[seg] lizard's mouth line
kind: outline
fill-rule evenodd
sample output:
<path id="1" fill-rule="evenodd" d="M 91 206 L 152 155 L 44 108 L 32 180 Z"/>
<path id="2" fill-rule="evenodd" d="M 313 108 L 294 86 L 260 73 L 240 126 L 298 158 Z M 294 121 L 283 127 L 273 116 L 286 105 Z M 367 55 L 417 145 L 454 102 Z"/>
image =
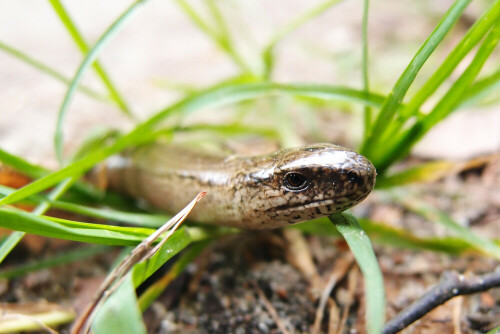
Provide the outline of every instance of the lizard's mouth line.
<path id="1" fill-rule="evenodd" d="M 334 198 L 325 200 L 321 200 L 304 204 L 300 204 L 292 206 L 287 206 L 286 204 L 273 208 L 267 210 L 273 210 L 277 213 L 282 213 L 286 211 L 296 212 L 301 211 L 307 210 L 312 208 L 325 207 L 330 211 L 333 212 L 338 204 L 345 204 L 343 203 L 339 203 L 335 206 L 335 200 L 342 197 L 338 197 Z M 330 206 L 334 206 L 330 208 L 327 207 Z"/>

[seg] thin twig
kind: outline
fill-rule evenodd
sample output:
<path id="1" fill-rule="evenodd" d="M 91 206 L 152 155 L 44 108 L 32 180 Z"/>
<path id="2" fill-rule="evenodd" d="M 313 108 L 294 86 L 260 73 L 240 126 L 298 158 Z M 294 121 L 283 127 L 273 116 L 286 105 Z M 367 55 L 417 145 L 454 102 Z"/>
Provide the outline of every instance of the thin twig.
<path id="1" fill-rule="evenodd" d="M 290 333 L 287 329 L 282 320 L 279 316 L 276 310 L 269 300 L 265 295 L 261 288 L 260 288 L 256 282 L 252 282 L 252 283 L 257 291 L 257 292 L 265 307 L 275 322 L 277 326 L 283 334 L 290 334 Z"/>
<path id="2" fill-rule="evenodd" d="M 349 310 L 354 300 L 359 276 L 359 272 L 357 266 L 351 269 L 348 275 L 347 292 L 346 300 L 343 306 L 342 316 L 340 322 L 339 327 L 336 334 L 340 334 L 344 332 L 344 328 L 347 322 L 347 319 L 349 314 Z"/>
<path id="3" fill-rule="evenodd" d="M 335 264 L 334 270 L 331 274 L 328 282 L 323 290 L 321 295 L 319 304 L 316 311 L 315 321 L 312 328 L 312 333 L 315 334 L 319 333 L 323 317 L 325 307 L 329 297 L 333 289 L 338 282 L 345 276 L 353 262 L 353 257 L 350 255 L 343 258 L 339 258 Z"/>
<path id="4" fill-rule="evenodd" d="M 500 287 L 500 266 L 492 273 L 478 276 L 466 277 L 456 272 L 445 272 L 442 277 L 439 283 L 419 299 L 403 310 L 386 324 L 382 334 L 389 334 L 396 333 L 405 328 L 415 321 L 419 319 L 432 310 L 452 298 L 461 295 L 466 295 L 485 291 L 496 287 Z"/>
<path id="5" fill-rule="evenodd" d="M 340 311 L 335 301 L 330 297 L 328 300 L 329 312 L 328 326 L 328 330 L 327 333 L 330 334 L 334 334 L 336 333 L 338 328 L 339 328 L 340 318 Z"/>
<path id="6" fill-rule="evenodd" d="M 319 290 L 323 288 L 324 283 L 319 274 L 316 267 L 308 244 L 301 231 L 293 229 L 286 229 L 282 232 L 288 243 L 286 256 L 290 263 L 299 270 L 309 283 L 314 290 Z"/>
<path id="7" fill-rule="evenodd" d="M 125 278 L 127 273 L 136 263 L 147 260 L 158 251 L 161 247 L 177 229 L 194 207 L 199 200 L 205 196 L 206 192 L 201 192 L 181 211 L 140 243 L 107 277 L 101 285 L 92 302 L 86 308 L 75 323 L 71 331 L 72 334 L 85 333 L 89 332 L 91 323 L 96 309 L 118 288 Z M 168 231 L 168 234 L 153 249 L 152 246 L 156 240 Z"/>

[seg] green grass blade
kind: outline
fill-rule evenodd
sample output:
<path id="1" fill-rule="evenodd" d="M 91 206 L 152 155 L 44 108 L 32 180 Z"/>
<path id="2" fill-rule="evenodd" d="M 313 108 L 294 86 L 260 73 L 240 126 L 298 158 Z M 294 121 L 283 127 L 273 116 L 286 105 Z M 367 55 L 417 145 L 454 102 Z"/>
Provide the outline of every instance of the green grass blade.
<path id="1" fill-rule="evenodd" d="M 218 33 L 214 28 L 210 27 L 208 23 L 204 21 L 198 13 L 184 0 L 176 0 L 176 2 L 189 18 L 200 30 L 213 39 L 218 39 Z"/>
<path id="2" fill-rule="evenodd" d="M 408 103 L 400 116 L 403 121 L 415 114 L 420 107 L 451 74 L 457 66 L 463 59 L 479 42 L 487 33 L 499 18 L 500 14 L 500 0 L 495 0 L 488 10 L 480 17 L 468 31 L 464 37 L 460 42 L 448 56 L 442 64 L 427 81 Z"/>
<path id="3" fill-rule="evenodd" d="M 387 147 L 394 147 L 394 144 L 400 142 L 405 134 L 398 135 L 402 128 L 404 123 L 412 117 L 419 115 L 419 110 L 422 105 L 451 74 L 457 66 L 472 49 L 486 34 L 491 27 L 496 21 L 500 15 L 500 2 L 496 1 L 475 23 L 468 31 L 464 37 L 450 53 L 442 64 L 412 98 L 407 105 L 402 108 L 397 118 L 388 125 L 389 128 L 384 132 L 384 137 L 379 140 L 380 144 L 374 145 L 376 153 L 371 156 L 372 162 L 378 165 L 384 155 L 386 160 L 389 155 L 386 150 Z"/>
<path id="4" fill-rule="evenodd" d="M 127 275 L 118 289 L 112 293 L 106 301 L 98 311 L 92 325 L 92 332 L 98 334 L 119 334 L 128 333 L 147 334 L 147 330 L 142 318 L 141 312 L 139 308 L 132 275 Z"/>
<path id="5" fill-rule="evenodd" d="M 429 114 L 416 122 L 411 129 L 404 133 L 394 146 L 390 148 L 385 147 L 383 156 L 381 161 L 375 161 L 377 169 L 381 174 L 395 161 L 402 158 L 408 154 L 413 146 L 435 125 L 446 117 L 456 109 L 465 94 L 479 73 L 484 64 L 498 44 L 500 40 L 500 20 L 498 20 L 480 47 L 471 63 Z"/>
<path id="6" fill-rule="evenodd" d="M 258 75 L 254 72 L 256 72 L 239 53 L 235 44 L 231 36 L 221 13 L 216 5 L 216 1 L 208 1 L 207 4 L 209 8 L 209 12 L 211 13 L 219 28 L 218 37 L 215 41 L 222 50 L 228 54 L 228 55 L 233 61 L 240 69 L 244 75 L 246 74 L 254 77 Z"/>
<path id="7" fill-rule="evenodd" d="M 59 0 L 49 0 L 53 8 L 75 43 L 83 54 L 87 54 L 89 48 L 83 37 L 62 4 Z M 95 61 L 92 66 L 109 92 L 111 97 L 126 115 L 133 118 L 129 108 L 123 98 L 114 85 L 102 66 L 98 61 Z"/>
<path id="8" fill-rule="evenodd" d="M 374 147 L 380 145 L 379 140 L 386 128 L 391 122 L 406 94 L 421 68 L 443 39 L 458 19 L 471 0 L 457 0 L 450 8 L 427 39 L 425 41 L 397 81 L 391 92 L 387 97 L 381 110 L 376 119 L 370 134 L 366 138 L 363 143 L 361 149 L 361 153 L 366 155 L 367 157 L 372 158 Z"/>
<path id="9" fill-rule="evenodd" d="M 203 241 L 197 242 L 185 249 L 180 258 L 175 261 L 175 263 L 167 273 L 163 275 L 163 277 L 155 282 L 142 293 L 138 301 L 140 309 L 144 312 L 161 294 L 170 283 L 182 273 L 188 264 L 192 263 L 201 252 L 204 249 L 210 244 L 211 240 L 205 240 Z"/>
<path id="10" fill-rule="evenodd" d="M 58 116 L 54 141 L 55 141 L 55 149 L 58 160 L 62 165 L 63 159 L 63 122 L 67 111 L 76 89 L 83 77 L 83 75 L 96 59 L 99 53 L 111 38 L 115 35 L 131 16 L 144 2 L 144 0 L 140 0 L 135 2 L 117 19 L 111 25 L 99 39 L 91 50 L 87 53 L 85 58 L 74 77 L 70 86 L 66 94 L 58 114 Z M 53 2 L 57 0 L 50 0 Z"/>
<path id="11" fill-rule="evenodd" d="M 376 185 L 377 189 L 391 188 L 392 187 L 401 186 L 414 183 L 430 182 L 434 182 L 447 175 L 457 166 L 457 163 L 446 161 L 431 161 L 431 162 L 412 167 L 397 173 L 391 175 L 379 177 L 377 179 Z"/>
<path id="12" fill-rule="evenodd" d="M 70 161 L 76 161 L 97 150 L 115 140 L 120 136 L 120 132 L 118 130 L 109 128 L 98 128 L 96 129 L 91 129 L 81 144 L 75 152 L 71 156 Z"/>
<path id="13" fill-rule="evenodd" d="M 309 22 L 316 17 L 322 14 L 333 6 L 337 4 L 343 0 L 326 0 L 303 12 L 289 21 L 288 23 L 284 24 L 282 28 L 271 38 L 269 45 L 273 45 L 280 41 L 287 35 L 294 31 L 303 25 Z"/>
<path id="14" fill-rule="evenodd" d="M 500 69 L 487 77 L 477 81 L 467 90 L 463 99 L 460 104 L 461 107 L 464 107 L 472 105 L 480 101 L 487 96 L 493 91 L 500 88 Z"/>
<path id="15" fill-rule="evenodd" d="M 405 248 L 419 251 L 426 250 L 445 253 L 453 255 L 460 255 L 469 252 L 476 251 L 474 247 L 472 247 L 460 238 L 442 237 L 444 238 L 426 238 L 418 237 L 413 234 L 401 229 L 399 229 L 365 219 L 360 219 L 360 223 L 363 229 L 367 232 L 371 239 L 379 243 L 392 247 Z"/>
<path id="16" fill-rule="evenodd" d="M 40 196 L 35 195 L 26 202 L 32 202 L 36 203 L 47 202 L 50 206 L 64 211 L 86 216 L 96 218 L 146 227 L 156 228 L 160 226 L 170 218 L 164 215 L 147 213 L 146 214 L 125 212 L 114 209 L 105 209 L 95 208 L 73 203 L 55 200 Z M 14 189 L 0 185 L 0 194 L 5 196 L 15 191 Z"/>
<path id="17" fill-rule="evenodd" d="M 334 5 L 342 1 L 343 0 L 326 0 L 311 8 L 303 12 L 286 23 L 271 37 L 270 41 L 264 49 L 262 55 L 263 62 L 265 66 L 264 77 L 265 79 L 269 79 L 272 73 L 274 62 L 274 50 L 276 46 L 283 38 L 303 25 L 309 22 L 316 17 L 322 14 Z"/>
<path id="18" fill-rule="evenodd" d="M 17 156 L 11 154 L 1 149 L 0 150 L 0 162 L 10 166 L 17 171 L 29 177 L 34 179 L 41 178 L 50 174 L 50 171 L 42 167 L 32 164 L 21 158 Z M 98 189 L 87 183 L 80 182 L 76 182 L 73 186 L 74 190 L 83 195 L 91 199 L 96 200 L 101 200 L 103 196 L 103 192 Z"/>
<path id="19" fill-rule="evenodd" d="M 14 231 L 4 240 L 2 242 L 0 246 L 0 263 L 2 263 L 6 257 L 20 241 L 24 237 L 25 233 L 23 232 L 18 231 Z M 1 221 L 1 216 L 0 219 Z"/>
<path id="20" fill-rule="evenodd" d="M 93 167 L 94 165 L 108 157 L 121 151 L 127 147 L 140 144 L 151 132 L 153 127 L 158 125 L 167 117 L 177 113 L 187 113 L 201 108 L 212 107 L 218 107 L 247 100 L 278 95 L 288 95 L 296 97 L 307 97 L 325 100 L 335 100 L 353 102 L 371 105 L 377 107 L 382 103 L 383 97 L 373 94 L 367 95 L 361 91 L 344 87 L 340 87 L 316 85 L 289 85 L 266 83 L 248 84 L 234 85 L 230 87 L 219 87 L 214 90 L 207 90 L 184 99 L 162 110 L 127 134 L 119 138 L 112 144 L 87 155 L 81 159 L 66 166 L 56 172 L 39 179 L 9 195 L 0 200 L 0 206 L 16 202 L 46 189 L 67 177 L 81 174 Z"/>
<path id="21" fill-rule="evenodd" d="M 29 65 L 39 71 L 67 85 L 71 84 L 71 79 L 66 77 L 52 68 L 36 60 L 20 51 L 9 46 L 4 43 L 0 42 L 0 49 L 11 55 L 15 58 Z M 91 97 L 104 102 L 111 102 L 110 98 L 92 89 L 82 85 L 78 88 L 82 91 L 81 92 Z"/>
<path id="22" fill-rule="evenodd" d="M 131 143 L 126 139 L 130 139 L 130 137 L 122 137 L 112 145 L 85 157 L 63 168 L 58 171 L 41 178 L 14 192 L 0 200 L 0 205 L 12 203 L 20 200 L 44 190 L 52 186 L 67 177 L 83 173 L 91 168 L 98 162 L 113 154 L 117 153 L 126 147 Z"/>
<path id="23" fill-rule="evenodd" d="M 101 209 L 88 207 L 81 205 L 58 201 L 48 201 L 49 204 L 55 208 L 66 211 L 91 217 L 125 223 L 144 227 L 157 228 L 170 218 L 167 216 L 156 214 L 150 214 L 132 213 L 109 209 Z"/>
<path id="24" fill-rule="evenodd" d="M 478 252 L 478 250 L 471 246 L 466 242 L 460 238 L 451 237 L 435 238 L 426 238 L 418 237 L 402 229 L 391 227 L 385 224 L 365 219 L 359 219 L 360 224 L 374 242 L 391 247 L 396 247 L 422 251 L 427 250 L 437 252 L 441 252 L 453 255 L 459 255 L 470 252 Z M 314 221 L 294 225 L 290 228 L 296 228 L 308 234 L 334 236 L 339 238 L 339 233 L 328 219 L 319 219 Z M 500 245 L 500 241 L 495 240 L 495 243 Z"/>
<path id="25" fill-rule="evenodd" d="M 70 177 L 65 179 L 56 186 L 50 193 L 48 197 L 48 200 L 55 200 L 57 199 L 65 193 L 71 186 L 75 181 L 75 177 Z M 50 207 L 50 205 L 48 201 L 43 201 L 31 212 L 36 215 L 41 215 L 45 213 Z"/>
<path id="26" fill-rule="evenodd" d="M 291 85 L 274 83 L 257 83 L 253 84 L 238 84 L 210 89 L 189 97 L 177 103 L 162 110 L 141 125 L 142 128 L 151 127 L 156 125 L 167 117 L 175 113 L 182 113 L 186 114 L 198 109 L 212 107 L 219 107 L 244 101 L 265 97 L 288 95 L 295 97 L 302 97 L 313 98 L 323 100 L 333 100 L 359 103 L 376 107 L 379 107 L 384 99 L 382 96 L 375 94 L 366 95 L 365 92 L 350 88 L 341 86 L 333 86 L 309 84 L 295 84 Z"/>
<path id="27" fill-rule="evenodd" d="M 184 0 L 177 0 L 175 1 L 197 27 L 215 42 L 216 45 L 229 56 L 232 60 L 242 71 L 244 73 L 253 75 L 254 73 L 250 67 L 238 53 L 234 45 L 231 40 L 229 33 L 225 27 L 225 23 L 221 14 L 215 4 L 209 1 L 209 10 L 219 27 L 219 31 L 209 26 L 194 9 L 190 6 L 188 2 Z"/>
<path id="28" fill-rule="evenodd" d="M 15 232 L 6 239 L 0 247 L 0 264 L 5 258 L 22 239 L 24 237 L 24 233 Z M 73 178 L 68 178 L 56 186 L 51 192 L 48 197 L 49 199 L 54 200 L 56 199 L 66 192 L 68 188 L 72 185 L 75 179 Z M 33 210 L 32 215 L 37 216 L 41 215 L 47 211 L 50 207 L 47 201 L 43 201 Z"/>
<path id="29" fill-rule="evenodd" d="M 346 241 L 356 260 L 363 274 L 364 279 L 366 302 L 366 325 L 367 333 L 376 334 L 381 333 L 385 319 L 386 304 L 385 299 L 385 291 L 382 273 L 379 266 L 373 250 L 370 241 L 356 219 L 351 215 L 347 213 L 341 213 L 330 216 L 330 219 L 337 229 L 342 235 Z"/>
<path id="30" fill-rule="evenodd" d="M 30 163 L 23 159 L 5 151 L 0 148 L 0 162 L 1 162 L 26 175 L 32 178 L 40 178 L 49 174 L 49 171 L 39 166 Z"/>
<path id="31" fill-rule="evenodd" d="M 200 234 L 190 233 L 185 229 L 181 229 L 172 235 L 170 239 L 162 246 L 160 250 L 147 261 L 136 264 L 131 271 L 126 277 L 125 283 L 116 290 L 98 311 L 94 322 L 92 328 L 97 333 L 123 333 L 123 324 L 127 324 L 125 332 L 129 332 L 129 328 L 140 328 L 143 324 L 139 303 L 136 296 L 135 289 L 155 272 L 167 261 L 177 254 L 193 242 L 206 239 L 210 236 L 207 234 Z M 109 317 L 113 317 L 113 321 L 109 321 Z"/>
<path id="32" fill-rule="evenodd" d="M 11 269 L 4 270 L 0 271 L 0 278 L 8 279 L 25 275 L 28 273 L 58 266 L 68 263 L 72 263 L 76 261 L 82 260 L 104 252 L 109 251 L 109 246 L 95 245 L 88 247 L 83 247 L 60 254 L 46 259 L 38 260 L 30 263 L 19 265 Z"/>
<path id="33" fill-rule="evenodd" d="M 445 213 L 415 200 L 406 200 L 403 204 L 411 210 L 425 218 L 442 225 L 454 233 L 466 243 L 481 252 L 492 256 L 497 259 L 500 259 L 500 246 L 492 240 L 478 235 L 474 233 L 469 229 L 460 225 Z"/>
<path id="34" fill-rule="evenodd" d="M 494 328 L 486 333 L 487 334 L 496 334 L 500 333 L 500 326 L 498 326 Z"/>
<path id="35" fill-rule="evenodd" d="M 368 24 L 369 4 L 369 0 L 364 0 L 363 10 L 362 27 L 362 69 L 363 89 L 367 95 L 369 92 L 369 72 L 368 45 Z M 372 118 L 372 109 L 368 106 L 364 106 L 364 138 L 366 139 L 371 130 Z"/>
<path id="36" fill-rule="evenodd" d="M 39 216 L 19 210 L 8 209 L 0 208 L 0 227 L 43 236 L 85 242 L 112 245 L 135 245 L 150 234 L 153 230 L 149 229 L 111 226 L 77 222 Z"/>
<path id="37" fill-rule="evenodd" d="M 234 123 L 232 124 L 198 124 L 179 127 L 174 130 L 177 132 L 188 132 L 192 131 L 199 132 L 206 131 L 215 133 L 222 136 L 230 136 L 253 135 L 257 135 L 268 138 L 273 139 L 277 139 L 278 135 L 276 130 L 270 127 L 252 126 L 245 125 L 240 123 Z"/>

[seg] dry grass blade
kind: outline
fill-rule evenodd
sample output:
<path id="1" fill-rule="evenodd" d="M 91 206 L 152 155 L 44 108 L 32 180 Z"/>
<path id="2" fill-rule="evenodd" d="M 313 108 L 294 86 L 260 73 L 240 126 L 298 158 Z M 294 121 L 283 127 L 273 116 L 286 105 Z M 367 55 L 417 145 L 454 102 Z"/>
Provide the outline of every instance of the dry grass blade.
<path id="1" fill-rule="evenodd" d="M 42 321 L 32 316 L 21 314 L 6 314 L 8 315 L 4 315 L 0 316 L 0 322 L 15 321 L 17 320 L 26 321 L 32 322 L 39 326 L 38 330 L 48 332 L 46 333 L 54 334 L 58 334 L 58 332 L 48 326 Z"/>
<path id="2" fill-rule="evenodd" d="M 453 333 L 456 334 L 462 334 L 460 321 L 462 310 L 462 309 L 464 298 L 463 296 L 460 296 L 455 299 L 455 302 L 453 306 L 452 320 L 453 326 Z"/>
<path id="3" fill-rule="evenodd" d="M 98 306 L 102 304 L 119 286 L 125 276 L 135 264 L 147 260 L 158 251 L 161 247 L 178 228 L 195 206 L 199 200 L 205 196 L 207 192 L 201 192 L 181 211 L 139 244 L 107 277 L 99 289 L 94 299 L 86 308 L 82 314 L 77 320 L 71 331 L 72 334 L 85 333 L 89 332 L 92 319 Z M 151 247 L 157 239 L 167 232 L 169 233 L 153 248 Z"/>
<path id="4" fill-rule="evenodd" d="M 353 268 L 350 272 L 348 276 L 348 292 L 346 301 L 343 307 L 342 315 L 337 332 L 335 333 L 339 334 L 343 333 L 343 330 L 346 324 L 348 315 L 349 315 L 349 310 L 354 300 L 357 284 L 359 273 L 358 268 Z"/>
<path id="5" fill-rule="evenodd" d="M 324 283 L 317 271 L 312 255 L 305 239 L 301 231 L 289 229 L 283 231 L 283 236 L 287 239 L 289 246 L 287 250 L 286 256 L 289 262 L 299 270 L 310 284 L 313 290 L 318 290 L 322 289 Z"/>
<path id="6" fill-rule="evenodd" d="M 335 334 L 337 331 L 338 326 L 339 328 L 340 318 L 340 311 L 335 301 L 331 298 L 328 299 L 329 311 L 328 330 L 327 334 Z"/>
<path id="7" fill-rule="evenodd" d="M 264 304 L 265 307 L 275 322 L 280 331 L 284 334 L 290 334 L 282 320 L 279 316 L 279 315 L 277 311 L 266 296 L 265 294 L 255 281 L 253 284 L 260 298 Z"/>
<path id="8" fill-rule="evenodd" d="M 320 330 L 323 317 L 323 314 L 331 292 L 335 286 L 346 274 L 349 269 L 353 263 L 354 258 L 350 254 L 344 258 L 340 258 L 335 265 L 328 282 L 323 290 L 318 307 L 317 307 L 315 319 L 311 333 L 315 334 L 320 333 Z"/>

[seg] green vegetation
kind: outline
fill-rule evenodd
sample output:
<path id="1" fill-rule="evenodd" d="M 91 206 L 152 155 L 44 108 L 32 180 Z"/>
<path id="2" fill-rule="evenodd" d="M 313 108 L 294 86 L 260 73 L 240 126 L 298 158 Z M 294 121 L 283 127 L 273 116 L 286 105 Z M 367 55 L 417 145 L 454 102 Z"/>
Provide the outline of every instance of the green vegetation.
<path id="1" fill-rule="evenodd" d="M 413 87 L 415 80 L 428 59 L 436 52 L 446 52 L 438 49 L 472 0 L 457 0 L 442 17 L 389 92 L 380 95 L 369 91 L 369 71 L 368 0 L 364 1 L 365 13 L 358 13 L 362 21 L 362 89 L 343 86 L 294 83 L 284 84 L 273 81 L 273 70 L 276 64 L 276 47 L 290 33 L 328 10 L 335 10 L 336 0 L 323 1 L 283 25 L 261 50 L 257 50 L 260 66 L 252 66 L 239 52 L 232 30 L 215 0 L 203 2 L 202 9 L 196 9 L 186 0 L 177 0 L 180 9 L 227 57 L 239 70 L 238 74 L 210 87 L 195 89 L 190 85 L 185 97 L 157 112 L 127 133 L 108 136 L 97 145 L 88 145 L 67 162 L 63 155 L 63 126 L 66 114 L 75 94 L 81 92 L 101 101 L 114 104 L 127 117 L 133 117 L 123 97 L 97 59 L 111 40 L 146 1 L 136 1 L 116 19 L 93 46 L 89 46 L 66 11 L 58 0 L 50 0 L 54 10 L 84 57 L 74 77 L 69 79 L 36 60 L 34 55 L 25 55 L 14 47 L 0 42 L 0 50 L 68 85 L 67 92 L 60 109 L 55 135 L 55 148 L 62 168 L 52 172 L 31 164 L 0 149 L 0 161 L 34 178 L 32 183 L 18 190 L 0 187 L 0 226 L 16 231 L 0 244 L 0 260 L 4 259 L 26 233 L 99 244 L 127 246 L 136 245 L 166 220 L 165 216 L 140 212 L 124 212 L 119 200 L 109 202 L 106 194 L 79 180 L 91 167 L 128 147 L 180 132 L 197 132 L 201 127 L 179 127 L 176 122 L 163 123 L 168 120 L 177 120 L 199 110 L 230 105 L 248 109 L 248 105 L 264 99 L 273 101 L 284 98 L 313 109 L 319 103 L 335 101 L 354 109 L 360 104 L 364 109 L 364 131 L 360 152 L 372 160 L 379 173 L 378 188 L 383 190 L 430 179 L 427 175 L 449 169 L 447 162 L 430 163 L 391 175 L 390 167 L 409 155 L 413 146 L 435 125 L 463 106 L 480 105 L 500 84 L 500 72 L 484 73 L 482 80 L 478 75 L 500 40 L 500 0 L 493 1 L 422 85 Z M 441 222 L 455 236 L 448 238 L 421 239 L 408 232 L 387 227 L 383 224 L 361 220 L 361 224 L 350 214 L 342 214 L 331 217 L 339 232 L 328 221 L 301 224 L 296 227 L 310 233 L 343 234 L 364 274 L 371 277 L 367 282 L 367 322 L 372 333 L 376 333 L 385 320 L 382 278 L 369 241 L 363 234 L 362 226 L 374 242 L 415 249 L 425 249 L 456 254 L 475 252 L 500 259 L 500 250 L 498 242 L 475 236 L 471 231 L 460 226 L 444 213 L 423 205 L 413 206 L 408 208 L 432 221 Z M 165 288 L 153 286 L 146 296 L 138 300 L 133 290 L 170 258 L 190 244 L 194 245 L 173 270 L 177 273 L 211 240 L 226 232 L 214 228 L 204 229 L 186 227 L 179 229 L 150 262 L 136 265 L 123 284 L 108 301 L 96 319 L 93 329 L 97 332 L 112 333 L 117 330 L 108 320 L 112 318 L 118 323 L 141 332 L 145 331 L 140 312 Z M 294 129 L 290 121 L 272 128 L 251 127 L 239 124 L 208 126 L 203 129 L 226 136 L 236 136 L 242 133 L 277 138 L 285 145 L 294 142 Z M 43 215 L 50 207 L 111 221 L 128 223 L 140 227 L 127 227 L 63 220 Z M 66 257 L 52 261 L 45 260 L 7 272 L 0 272 L 0 276 L 10 277 L 68 261 Z M 104 84 L 107 92 L 96 92 L 80 85 L 82 78 L 93 69 Z M 34 212 L 25 212 L 9 206 L 20 201 L 38 204 Z M 456 79 L 451 76 L 467 55 L 472 59 Z M 74 254 L 76 259 L 101 250 L 96 248 L 82 254 Z M 433 104 L 429 112 L 423 112 L 423 105 Z M 98 207 L 103 201 L 108 204 L 106 209 Z M 407 97 L 410 87 L 415 89 L 415 93 Z M 275 111 L 279 117 L 289 117 L 282 112 Z M 437 89 L 444 92 L 441 96 L 435 97 Z M 113 312 L 113 317 L 106 318 L 106 312 Z"/>

